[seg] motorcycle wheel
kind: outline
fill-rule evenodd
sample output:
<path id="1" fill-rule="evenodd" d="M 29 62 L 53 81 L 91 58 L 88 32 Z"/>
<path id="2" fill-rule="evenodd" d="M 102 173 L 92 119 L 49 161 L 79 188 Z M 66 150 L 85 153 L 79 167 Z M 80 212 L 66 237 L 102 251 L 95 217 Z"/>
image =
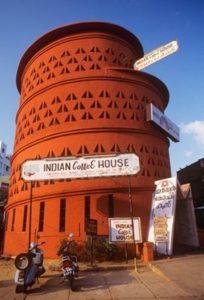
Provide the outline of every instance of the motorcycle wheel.
<path id="1" fill-rule="evenodd" d="M 27 285 L 24 284 L 24 293 L 28 292 L 27 291 Z"/>
<path id="2" fill-rule="evenodd" d="M 73 275 L 69 275 L 69 281 L 71 290 L 74 291 L 74 279 Z"/>
<path id="3" fill-rule="evenodd" d="M 27 286 L 25 285 L 17 285 L 16 288 L 15 292 L 18 293 L 25 293 L 27 290 Z"/>
<path id="4" fill-rule="evenodd" d="M 16 268 L 22 271 L 27 269 L 29 267 L 32 260 L 32 257 L 26 253 L 22 253 L 18 255 L 15 259 L 14 263 Z"/>

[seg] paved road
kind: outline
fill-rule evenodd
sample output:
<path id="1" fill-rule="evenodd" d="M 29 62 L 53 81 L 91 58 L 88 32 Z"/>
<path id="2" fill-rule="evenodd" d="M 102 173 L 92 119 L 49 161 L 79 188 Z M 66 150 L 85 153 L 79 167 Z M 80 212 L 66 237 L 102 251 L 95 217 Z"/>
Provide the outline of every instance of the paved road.
<path id="1" fill-rule="evenodd" d="M 204 287 L 200 294 L 196 293 L 195 294 L 184 287 L 180 287 L 178 283 L 169 279 L 162 274 L 156 273 L 147 267 L 139 268 L 139 273 L 138 273 L 131 269 L 115 270 L 81 272 L 80 275 L 75 282 L 75 292 L 71 291 L 67 282 L 62 282 L 62 277 L 59 276 L 59 272 L 52 272 L 50 271 L 44 274 L 40 280 L 39 284 L 36 283 L 28 292 L 27 294 L 15 294 L 15 287 L 13 279 L 1 280 L 0 283 L 0 299 L 3 300 L 42 300 L 76 300 L 96 300 L 122 299 L 124 300 L 141 299 L 172 299 L 185 300 L 204 299 Z"/>

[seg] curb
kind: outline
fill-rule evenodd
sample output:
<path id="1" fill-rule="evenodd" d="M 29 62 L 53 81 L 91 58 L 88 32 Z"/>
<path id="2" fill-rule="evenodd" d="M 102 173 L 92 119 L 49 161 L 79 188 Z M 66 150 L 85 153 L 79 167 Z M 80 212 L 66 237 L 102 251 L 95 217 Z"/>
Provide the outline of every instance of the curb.
<path id="1" fill-rule="evenodd" d="M 134 269 L 134 268 L 133 264 L 131 267 L 131 265 L 127 266 L 123 266 L 115 265 L 117 266 L 112 265 L 100 266 L 96 265 L 94 266 L 90 266 L 89 268 L 89 266 L 84 269 L 80 270 L 83 272 L 92 272 L 109 271 L 115 271 L 126 270 L 130 270 Z"/>
<path id="2" fill-rule="evenodd" d="M 98 265 L 81 265 L 79 262 L 79 268 L 80 272 L 94 272 L 109 271 L 113 271 L 128 270 L 132 270 L 134 269 L 134 265 L 102 265 L 104 266 Z M 47 266 L 50 271 L 61 271 L 58 265 L 52 264 Z"/>
<path id="3" fill-rule="evenodd" d="M 164 274 L 166 273 L 164 273 L 157 267 L 151 263 L 149 263 L 148 266 L 155 274 L 163 278 L 167 281 L 172 282 L 172 280 L 166 275 Z"/>
<path id="4" fill-rule="evenodd" d="M 127 263 L 123 262 L 125 261 L 119 262 L 96 262 L 92 264 L 90 263 L 86 263 L 78 262 L 80 272 L 91 272 L 110 271 L 130 270 L 134 270 L 135 268 L 134 262 L 132 260 Z M 57 261 L 49 262 L 48 260 L 47 265 L 45 262 L 45 266 L 51 271 L 60 271 L 59 265 Z M 144 264 L 141 260 L 137 261 L 138 269 L 143 269 L 144 267 L 144 265 L 147 266 L 147 264 Z"/>

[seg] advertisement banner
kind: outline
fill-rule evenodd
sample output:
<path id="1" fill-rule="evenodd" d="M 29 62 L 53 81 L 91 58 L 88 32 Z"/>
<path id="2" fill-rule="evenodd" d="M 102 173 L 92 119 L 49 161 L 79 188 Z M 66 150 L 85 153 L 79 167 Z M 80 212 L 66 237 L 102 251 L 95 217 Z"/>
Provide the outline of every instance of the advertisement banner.
<path id="1" fill-rule="evenodd" d="M 133 218 L 134 230 L 134 237 L 135 239 L 133 241 L 132 219 L 130 218 L 109 218 L 109 238 L 110 242 L 123 243 L 133 243 L 134 241 L 140 243 L 142 242 L 141 227 L 140 217 L 135 218 L 137 217 Z"/>
<path id="2" fill-rule="evenodd" d="M 172 253 L 173 247 L 174 225 L 176 204 L 177 186 L 177 177 L 172 177 L 161 180 L 155 182 L 156 187 L 155 191 L 153 195 L 151 212 L 150 216 L 150 220 L 148 237 L 148 241 L 155 243 L 156 252 L 171 255 Z"/>
<path id="3" fill-rule="evenodd" d="M 147 121 L 151 121 L 153 122 L 168 134 L 169 137 L 175 142 L 179 142 L 180 139 L 179 134 L 179 127 L 174 123 L 164 114 L 156 107 L 151 103 L 152 104 L 147 104 L 146 109 L 146 119 Z"/>
<path id="4" fill-rule="evenodd" d="M 132 153 L 126 153 L 128 154 L 112 155 L 92 156 L 78 157 L 71 157 L 57 158 L 37 160 L 28 160 L 22 164 L 21 175 L 24 180 L 29 181 L 41 180 L 62 179 L 79 179 L 86 178 L 107 177 L 118 176 L 135 175 L 140 171 L 140 167 L 139 158 L 136 154 Z"/>

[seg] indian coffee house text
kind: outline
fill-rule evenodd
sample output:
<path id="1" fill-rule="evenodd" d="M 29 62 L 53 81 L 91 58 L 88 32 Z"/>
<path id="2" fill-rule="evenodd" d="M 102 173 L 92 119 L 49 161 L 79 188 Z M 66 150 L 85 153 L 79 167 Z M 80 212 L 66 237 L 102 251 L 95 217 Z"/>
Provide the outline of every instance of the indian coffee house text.
<path id="1" fill-rule="evenodd" d="M 132 228 L 132 224 L 124 224 L 120 223 L 122 224 L 115 224 L 115 228 L 117 229 L 116 240 L 119 241 L 128 241 L 133 239 Z"/>
<path id="2" fill-rule="evenodd" d="M 101 159 L 93 159 L 85 161 L 75 160 L 59 162 L 48 162 L 44 164 L 43 168 L 44 172 L 69 171 L 74 170 L 79 170 L 83 171 L 88 170 L 101 169 L 118 168 L 129 167 L 129 160 L 126 158 L 117 158 L 111 157 L 113 158 Z"/>

